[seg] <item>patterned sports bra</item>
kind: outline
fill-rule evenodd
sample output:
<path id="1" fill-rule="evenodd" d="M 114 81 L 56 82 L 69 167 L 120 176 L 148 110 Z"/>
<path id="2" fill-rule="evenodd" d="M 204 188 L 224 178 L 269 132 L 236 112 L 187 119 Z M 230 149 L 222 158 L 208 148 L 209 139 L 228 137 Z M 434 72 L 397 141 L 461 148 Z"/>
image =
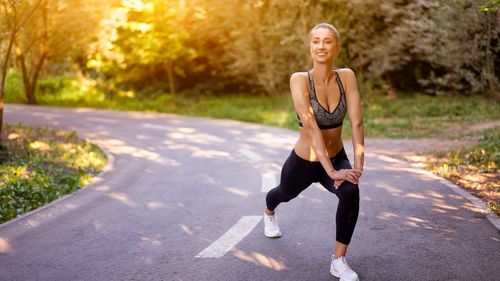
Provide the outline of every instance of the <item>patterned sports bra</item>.
<path id="1" fill-rule="evenodd" d="M 312 76 L 308 70 L 307 75 L 308 73 L 309 86 L 310 100 L 318 127 L 322 130 L 334 128 L 339 127 L 343 125 L 343 120 L 346 114 L 347 108 L 344 89 L 340 78 L 337 72 L 334 70 L 336 78 L 337 83 L 340 91 L 340 98 L 336 108 L 331 113 L 326 110 L 319 102 L 316 95 L 314 84 Z M 297 112 L 297 117 L 299 126 L 303 128 L 303 125 Z"/>

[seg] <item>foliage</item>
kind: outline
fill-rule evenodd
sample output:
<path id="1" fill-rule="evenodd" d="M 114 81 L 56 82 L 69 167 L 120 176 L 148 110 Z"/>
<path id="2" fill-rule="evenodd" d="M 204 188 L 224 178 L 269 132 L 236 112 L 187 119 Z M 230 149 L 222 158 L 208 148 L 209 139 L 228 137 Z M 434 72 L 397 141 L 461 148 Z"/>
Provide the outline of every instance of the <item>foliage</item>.
<path id="1" fill-rule="evenodd" d="M 386 86 L 393 87 L 402 90 L 424 90 L 431 94 L 450 92 L 462 94 L 479 94 L 489 89 L 493 92 L 499 92 L 499 82 L 493 71 L 493 64 L 499 65 L 499 61 L 492 62 L 493 55 L 498 53 L 500 46 L 496 40 L 500 33 L 498 22 L 493 19 L 500 15 L 480 13 L 478 7 L 483 1 L 449 1 L 437 0 L 387 1 L 382 4 L 378 1 L 352 0 L 346 5 L 351 16 L 346 32 L 350 64 L 383 79 Z"/>
<path id="2" fill-rule="evenodd" d="M 108 98 L 122 91 L 134 91 L 137 98 L 153 98 L 164 93 L 188 92 L 193 94 L 228 93 L 241 90 L 253 94 L 279 95 L 283 91 L 288 91 L 290 73 L 307 70 L 312 66 L 308 49 L 308 32 L 316 23 L 329 22 L 336 26 L 340 33 L 342 49 L 335 63 L 335 67 L 349 67 L 356 72 L 361 91 L 371 94 L 375 91 L 383 91 L 394 96 L 396 92 L 421 93 L 436 95 L 451 93 L 457 95 L 482 94 L 499 95 L 499 50 L 498 1 L 462 0 L 456 1 L 434 0 L 381 1 L 369 0 L 306 0 L 302 1 L 276 0 L 245 1 L 219 0 L 166 1 L 156 0 L 85 1 L 77 0 L 44 0 L 18 41 L 18 73 L 24 73 L 19 60 L 23 57 L 32 70 L 43 53 L 47 53 L 46 74 L 65 74 L 69 72 L 82 72 L 95 79 Z M 0 47 L 6 47 L 2 40 Z"/>
<path id="3" fill-rule="evenodd" d="M 168 79 L 171 92 L 175 92 L 174 73 L 182 74 L 185 68 L 178 64 L 178 60 L 183 56 L 195 56 L 194 49 L 187 47 L 184 42 L 189 35 L 181 23 L 187 15 L 185 7 L 181 4 L 176 4 L 171 1 L 137 1 L 123 0 L 113 13 L 110 20 L 104 21 L 101 39 L 95 46 L 96 52 L 93 60 L 89 62 L 89 66 L 93 67 L 107 76 L 113 76 L 116 83 L 141 87 L 145 87 L 155 75 L 161 75 L 159 79 Z"/>
<path id="4" fill-rule="evenodd" d="M 89 181 L 93 175 L 100 171 L 105 166 L 106 156 L 98 147 L 87 141 L 79 139 L 74 131 L 61 131 L 49 129 L 6 124 L 3 136 L 3 142 L 7 149 L 7 154 L 0 165 L 0 223 L 37 208 L 81 187 Z"/>

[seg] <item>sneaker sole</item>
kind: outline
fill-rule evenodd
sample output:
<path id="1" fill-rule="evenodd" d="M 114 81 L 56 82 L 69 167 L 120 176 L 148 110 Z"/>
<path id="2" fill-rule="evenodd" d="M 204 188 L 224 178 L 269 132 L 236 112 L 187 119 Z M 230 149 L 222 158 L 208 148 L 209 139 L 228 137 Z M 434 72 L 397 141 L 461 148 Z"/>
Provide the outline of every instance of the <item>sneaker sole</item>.
<path id="1" fill-rule="evenodd" d="M 267 233 L 264 233 L 266 237 L 271 238 L 278 238 L 282 236 L 282 235 L 281 233 L 272 235 Z"/>
<path id="2" fill-rule="evenodd" d="M 334 270 L 330 270 L 330 273 L 334 276 L 338 278 L 339 278 L 341 279 L 338 281 L 347 281 L 344 279 L 340 278 L 340 277 L 338 273 Z M 354 281 L 359 281 L 359 278 L 358 278 Z"/>

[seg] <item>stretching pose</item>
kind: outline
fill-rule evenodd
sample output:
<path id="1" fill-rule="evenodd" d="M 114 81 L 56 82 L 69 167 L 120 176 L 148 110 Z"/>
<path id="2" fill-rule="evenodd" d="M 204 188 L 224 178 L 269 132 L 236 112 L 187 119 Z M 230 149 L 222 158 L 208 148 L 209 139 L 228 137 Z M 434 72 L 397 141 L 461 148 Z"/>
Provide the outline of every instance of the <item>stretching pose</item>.
<path id="1" fill-rule="evenodd" d="M 333 69 L 333 62 L 340 50 L 339 33 L 333 26 L 327 23 L 321 23 L 312 28 L 309 34 L 310 39 L 309 48 L 314 64 L 312 69 L 306 72 L 297 72 L 291 75 L 290 86 L 295 109 L 297 114 L 300 136 L 289 156 L 282 167 L 279 187 L 272 188 L 266 195 L 266 208 L 264 212 L 265 237 L 280 237 L 281 233 L 275 215 L 275 209 L 282 202 L 287 202 L 296 197 L 314 182 L 318 182 L 325 188 L 336 195 L 339 199 L 336 216 L 336 241 L 329 272 L 343 281 L 357 281 L 359 277 L 349 266 L 345 257 L 347 247 L 351 240 L 359 213 L 359 180 L 362 174 L 364 161 L 364 132 L 360 98 L 354 72 L 350 68 Z M 346 155 L 341 137 L 343 120 L 347 113 L 352 129 L 352 141 L 354 153 L 354 170 Z"/>

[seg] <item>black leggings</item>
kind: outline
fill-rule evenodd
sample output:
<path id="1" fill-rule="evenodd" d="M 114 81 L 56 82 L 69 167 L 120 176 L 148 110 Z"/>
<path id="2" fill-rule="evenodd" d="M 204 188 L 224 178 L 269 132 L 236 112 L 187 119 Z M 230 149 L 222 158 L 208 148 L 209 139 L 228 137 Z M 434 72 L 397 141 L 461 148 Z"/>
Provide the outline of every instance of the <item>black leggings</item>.
<path id="1" fill-rule="evenodd" d="M 358 185 L 345 180 L 336 190 L 334 186 L 334 180 L 329 177 L 319 161 L 311 161 L 301 158 L 292 149 L 292 151 L 282 167 L 281 174 L 280 184 L 268 192 L 266 196 L 266 205 L 269 210 L 273 210 L 282 202 L 287 202 L 296 197 L 304 190 L 314 182 L 318 182 L 329 191 L 335 194 L 339 199 L 336 216 L 336 240 L 344 244 L 349 244 L 357 221 L 359 210 L 359 192 Z M 330 158 L 335 170 L 348 169 L 352 168 L 343 147 L 334 157 Z"/>

